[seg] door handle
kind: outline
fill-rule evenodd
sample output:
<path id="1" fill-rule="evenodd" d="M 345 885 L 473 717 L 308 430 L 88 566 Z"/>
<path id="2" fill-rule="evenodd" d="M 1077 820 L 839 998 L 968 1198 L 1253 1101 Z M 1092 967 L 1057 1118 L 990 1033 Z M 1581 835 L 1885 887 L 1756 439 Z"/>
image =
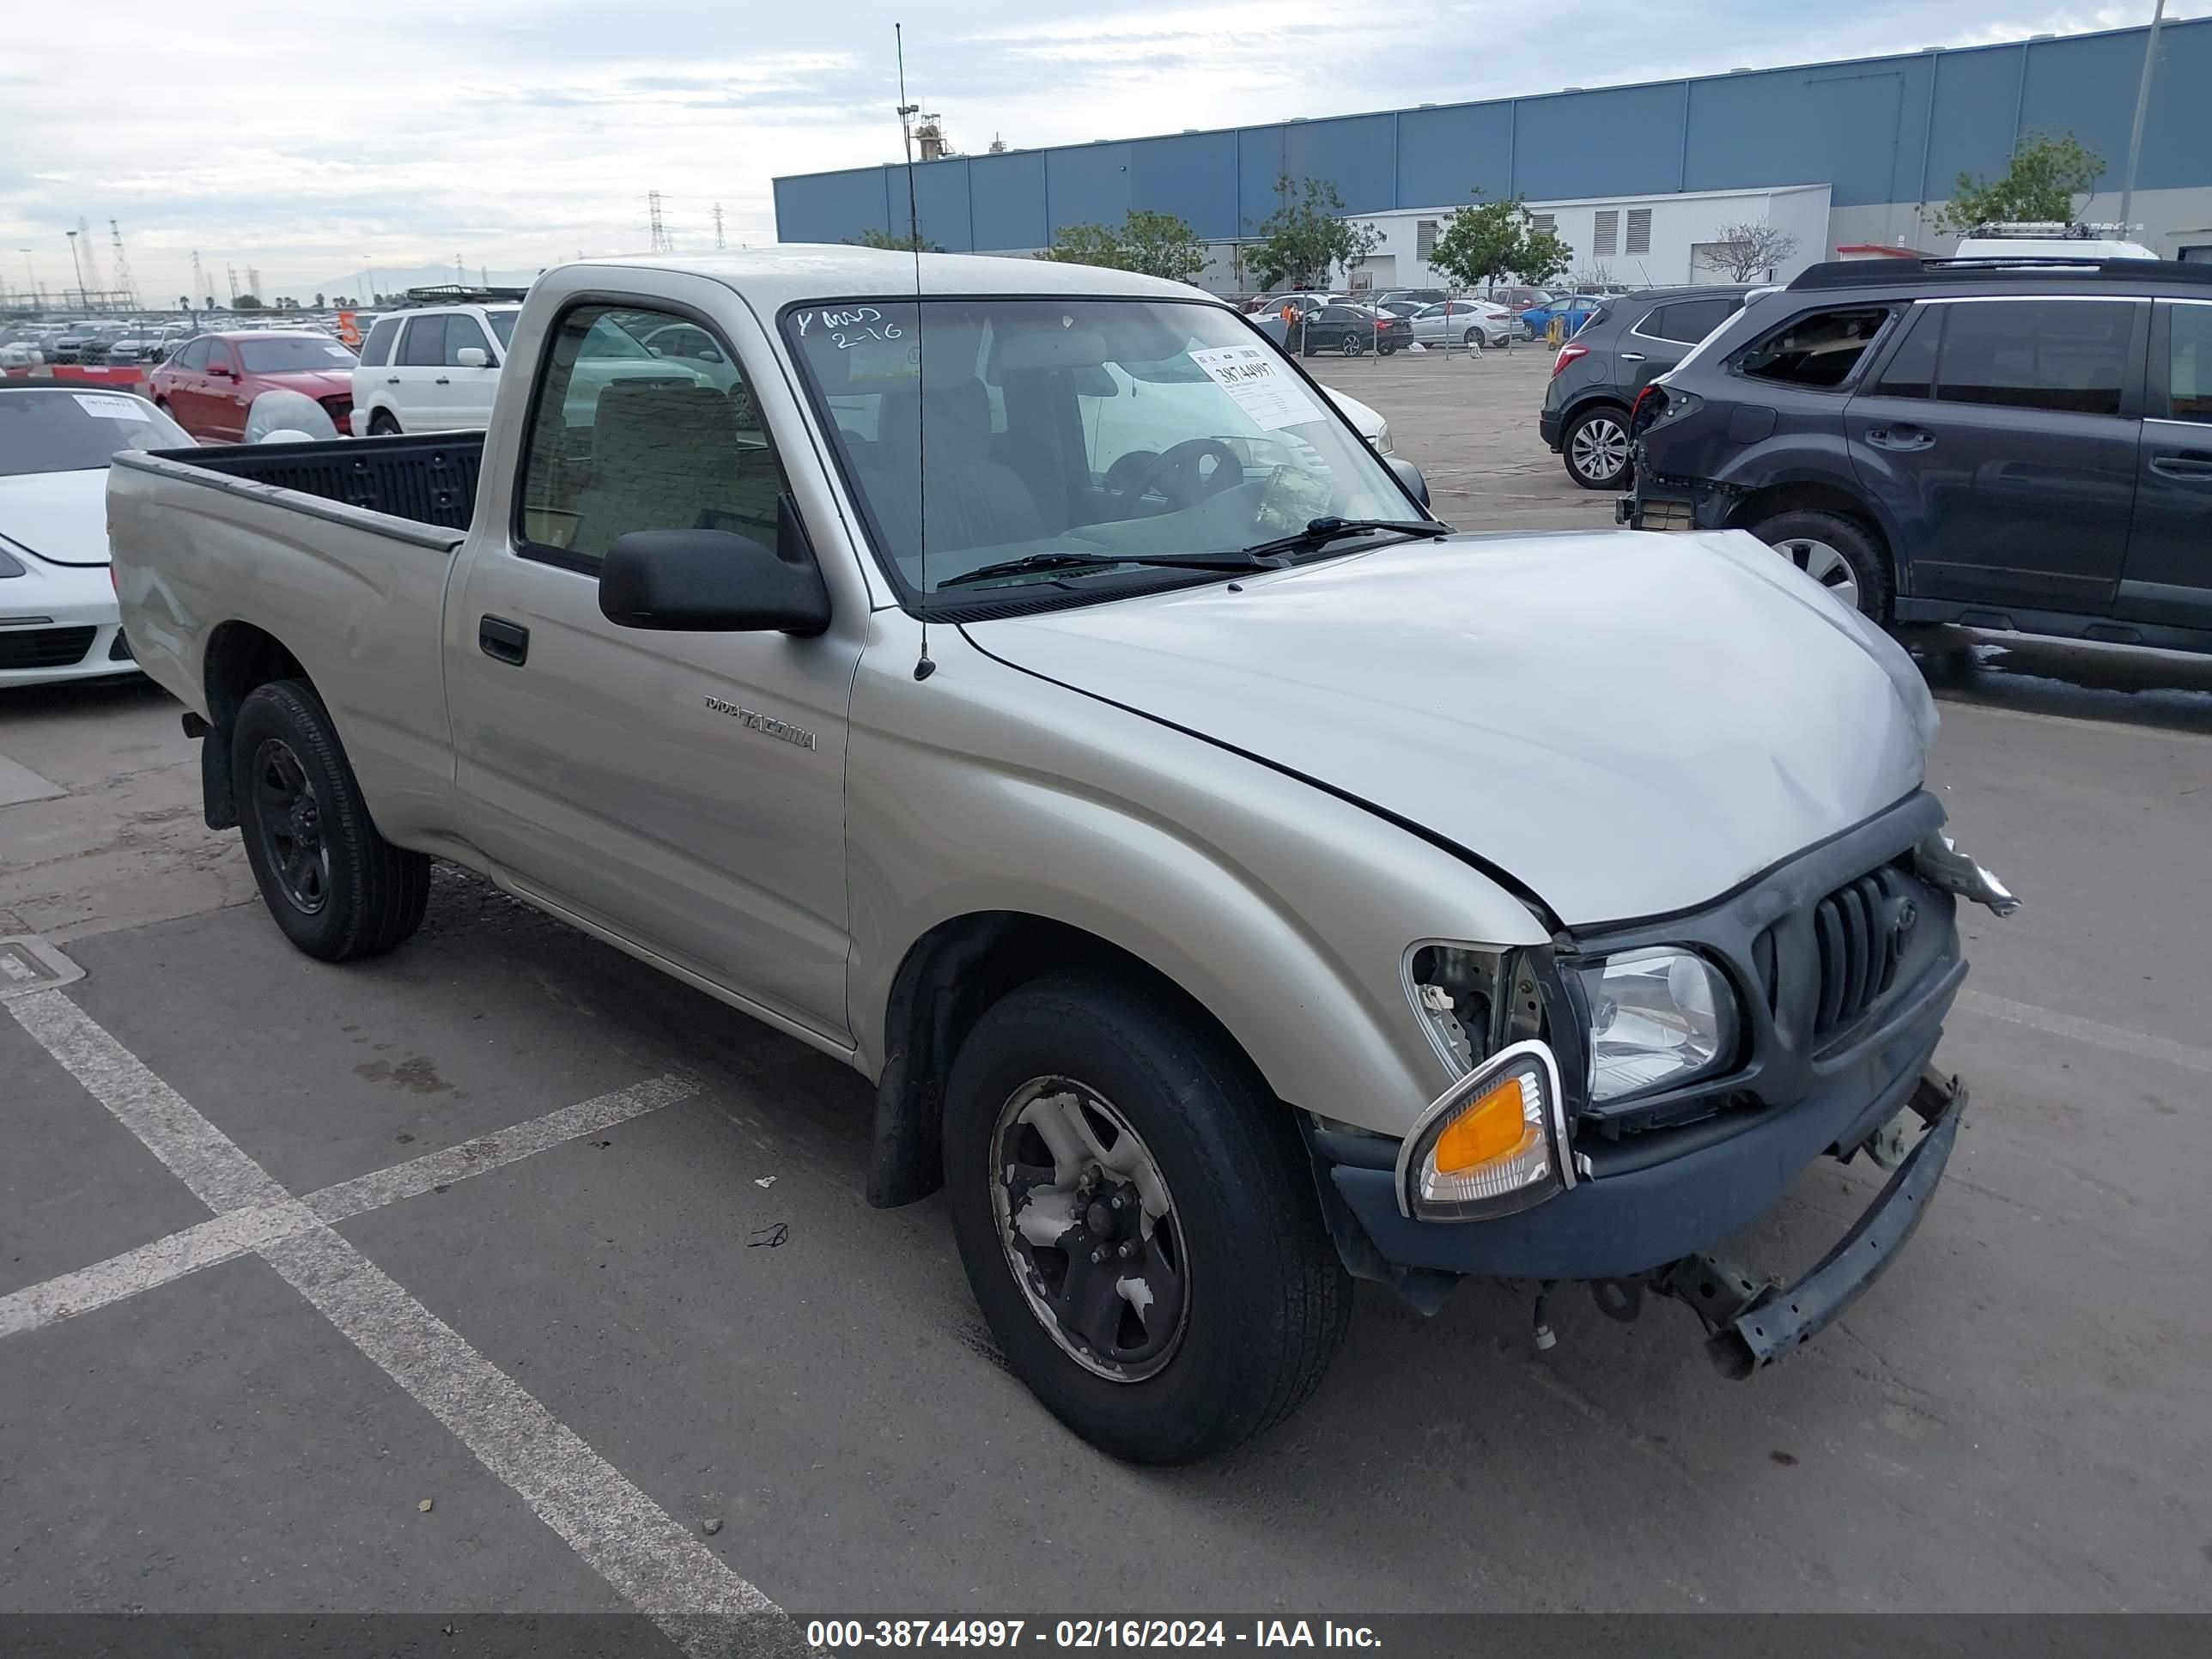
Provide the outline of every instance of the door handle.
<path id="1" fill-rule="evenodd" d="M 2168 478 L 2186 481 L 2212 481 L 2212 459 L 2180 455 L 2158 455 L 2148 462 L 2151 471 Z"/>
<path id="2" fill-rule="evenodd" d="M 487 614 L 480 618 L 478 641 L 482 652 L 495 659 L 514 665 L 521 665 L 526 661 L 529 636 L 528 629 L 506 619 Z"/>
<path id="3" fill-rule="evenodd" d="M 1875 447 L 1896 452 L 1911 452 L 1923 450 L 1934 446 L 1935 435 L 1917 427 L 1905 426 L 1893 428 L 1879 427 L 1869 428 L 1865 434 L 1868 443 Z"/>
<path id="4" fill-rule="evenodd" d="M 401 378 L 396 375 L 387 376 L 386 384 L 396 386 L 401 384 Z"/>
<path id="5" fill-rule="evenodd" d="M 439 386 L 444 386 L 451 384 L 450 378 L 440 375 L 433 383 Z"/>
<path id="6" fill-rule="evenodd" d="M 1645 353 L 1623 351 L 1617 354 L 1620 360 L 1626 362 L 1641 362 L 1645 360 Z"/>

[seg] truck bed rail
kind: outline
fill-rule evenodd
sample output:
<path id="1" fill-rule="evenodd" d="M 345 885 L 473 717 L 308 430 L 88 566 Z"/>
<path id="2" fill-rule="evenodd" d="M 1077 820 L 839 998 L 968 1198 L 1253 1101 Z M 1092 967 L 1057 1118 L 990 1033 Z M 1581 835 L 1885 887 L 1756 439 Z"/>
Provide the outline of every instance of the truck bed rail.
<path id="1" fill-rule="evenodd" d="M 469 527 L 477 491 L 484 434 L 472 432 L 427 436 L 404 435 L 355 440 L 224 446 L 147 452 L 150 456 L 252 483 L 276 487 L 449 531 L 464 532 Z"/>

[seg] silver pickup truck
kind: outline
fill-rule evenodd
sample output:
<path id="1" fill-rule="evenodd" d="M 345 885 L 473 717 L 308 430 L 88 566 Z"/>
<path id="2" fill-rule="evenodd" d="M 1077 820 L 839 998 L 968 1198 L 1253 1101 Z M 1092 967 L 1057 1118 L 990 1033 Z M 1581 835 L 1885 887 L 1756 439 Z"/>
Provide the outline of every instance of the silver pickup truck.
<path id="1" fill-rule="evenodd" d="M 1903 652 L 1744 534 L 1456 534 L 1431 515 L 1418 471 L 1371 449 L 1299 369 L 1230 308 L 1177 283 L 1049 263 L 795 248 L 556 268 L 530 293 L 485 433 L 125 454 L 112 472 L 112 562 L 131 650 L 192 712 L 211 826 L 238 825 L 271 916 L 300 950 L 339 962 L 398 946 L 423 917 L 431 859 L 443 858 L 852 1066 L 877 1085 L 870 1200 L 902 1205 L 944 1185 L 971 1288 L 1018 1375 L 1073 1430 L 1121 1457 L 1171 1462 L 1221 1451 L 1283 1417 L 1313 1389 L 1346 1328 L 1353 1279 L 1381 1281 L 1427 1311 L 1464 1275 L 1585 1282 L 1622 1318 L 1654 1294 L 1686 1301 L 1724 1370 L 1747 1374 L 1816 1333 L 1883 1270 L 1926 1206 L 1954 1142 L 1965 1096 L 1929 1066 L 1964 968 L 1954 896 L 2011 901 L 1948 841 L 1922 772 L 1935 711 Z M 1711 1254 L 1820 1158 L 1865 1152 L 1895 1173 L 1829 1259 L 1785 1288 Z"/>

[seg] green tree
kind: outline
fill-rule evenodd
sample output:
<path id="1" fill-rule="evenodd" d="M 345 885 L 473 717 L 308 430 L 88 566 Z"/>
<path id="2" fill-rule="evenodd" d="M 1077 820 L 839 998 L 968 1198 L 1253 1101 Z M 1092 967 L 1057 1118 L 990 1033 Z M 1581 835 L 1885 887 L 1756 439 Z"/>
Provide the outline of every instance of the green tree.
<path id="1" fill-rule="evenodd" d="M 241 294 L 235 296 L 232 303 L 231 308 L 237 311 L 258 311 L 264 308 L 263 302 L 259 297 L 252 294 Z"/>
<path id="2" fill-rule="evenodd" d="M 850 244 L 871 248 L 892 251 L 942 252 L 943 247 L 927 242 L 918 232 L 898 234 L 871 227 L 863 230 L 859 235 L 849 240 Z"/>
<path id="3" fill-rule="evenodd" d="M 1574 251 L 1551 230 L 1536 227 L 1520 197 L 1480 201 L 1452 214 L 1440 228 L 1429 262 L 1465 288 L 1479 288 L 1509 275 L 1526 283 L 1541 283 L 1569 268 Z"/>
<path id="4" fill-rule="evenodd" d="M 1516 262 L 1510 268 L 1512 274 L 1524 283 L 1533 284 L 1544 283 L 1568 270 L 1572 263 L 1574 250 L 1550 229 L 1530 225 L 1525 230 Z"/>
<path id="5" fill-rule="evenodd" d="M 1243 264 L 1257 277 L 1263 290 L 1285 283 L 1296 288 L 1325 288 L 1333 267 L 1363 256 L 1359 234 L 1343 217 L 1343 202 L 1333 185 L 1310 177 L 1296 183 L 1285 173 L 1277 180 L 1279 206 L 1257 226 L 1258 240 L 1246 250 Z"/>
<path id="6" fill-rule="evenodd" d="M 1055 261 L 1130 270 L 1186 283 L 1201 271 L 1207 263 L 1207 246 L 1187 221 L 1174 214 L 1139 209 L 1131 210 L 1117 228 L 1087 222 L 1064 226 L 1042 257 Z"/>
<path id="7" fill-rule="evenodd" d="M 1988 180 L 1962 171 L 1957 177 L 1952 199 L 1936 210 L 1932 222 L 1939 232 L 1963 235 L 1981 224 L 2012 222 L 2071 222 L 2077 196 L 2086 198 L 2106 171 L 2105 159 L 2068 132 L 2027 134 L 2017 143 L 2006 173 Z"/>

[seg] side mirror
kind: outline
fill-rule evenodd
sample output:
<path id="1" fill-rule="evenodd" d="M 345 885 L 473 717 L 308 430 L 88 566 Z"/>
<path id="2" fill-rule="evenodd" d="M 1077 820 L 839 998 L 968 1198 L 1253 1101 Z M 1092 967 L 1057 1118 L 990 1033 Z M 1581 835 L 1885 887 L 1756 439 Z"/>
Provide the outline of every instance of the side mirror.
<path id="1" fill-rule="evenodd" d="M 1430 492 L 1422 472 L 1413 462 L 1397 455 L 1389 455 L 1382 458 L 1405 489 L 1425 509 L 1431 506 Z"/>
<path id="2" fill-rule="evenodd" d="M 456 364 L 465 368 L 482 368 L 487 367 L 489 361 L 487 350 L 480 347 L 462 347 L 456 352 Z"/>
<path id="3" fill-rule="evenodd" d="M 716 364 L 720 364 L 725 362 L 722 353 L 711 343 L 701 348 L 697 355 L 699 361 Z"/>
<path id="4" fill-rule="evenodd" d="M 601 614 L 619 626 L 660 631 L 783 632 L 803 636 L 826 630 L 831 617 L 829 593 L 787 496 L 779 503 L 779 549 L 771 549 L 750 537 L 714 528 L 629 532 L 617 540 L 605 556 L 598 582 Z"/>

